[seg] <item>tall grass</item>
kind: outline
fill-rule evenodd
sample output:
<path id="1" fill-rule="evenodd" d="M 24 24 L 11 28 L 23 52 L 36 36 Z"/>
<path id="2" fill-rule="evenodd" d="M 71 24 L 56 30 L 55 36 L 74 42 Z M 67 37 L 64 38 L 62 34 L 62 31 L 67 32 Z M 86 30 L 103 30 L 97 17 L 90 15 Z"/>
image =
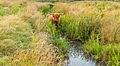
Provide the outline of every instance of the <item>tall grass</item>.
<path id="1" fill-rule="evenodd" d="M 0 16 L 8 15 L 11 14 L 15 14 L 20 11 L 25 7 L 25 3 L 19 3 L 21 4 L 16 4 L 12 6 L 5 6 L 7 7 L 3 6 L 0 6 Z"/>
<path id="2" fill-rule="evenodd" d="M 60 29 L 64 34 L 66 36 L 69 38 L 77 40 L 80 40 L 84 42 L 85 41 L 89 38 L 90 35 L 92 30 L 96 30 L 93 28 L 98 28 L 99 30 L 99 23 L 96 22 L 100 20 L 95 19 L 93 19 L 99 15 L 95 15 L 91 16 L 92 15 L 85 16 L 81 15 L 83 16 L 80 15 L 76 16 L 70 16 L 72 15 L 68 16 L 70 15 L 66 16 L 68 15 L 61 17 L 61 22 L 60 20 L 61 24 L 61 28 Z M 98 24 L 98 26 L 95 26 L 95 24 Z M 96 31 L 97 33 L 97 30 Z"/>
<path id="3" fill-rule="evenodd" d="M 60 31 L 56 29 L 58 28 L 53 24 L 52 25 L 50 21 L 48 24 L 48 30 L 50 33 L 51 37 L 51 41 L 53 44 L 54 45 L 57 47 L 58 47 L 57 55 L 59 56 L 58 59 L 58 60 L 63 59 L 64 60 L 67 56 L 67 51 L 69 47 L 69 43 L 65 38 L 60 35 Z"/>
<path id="4" fill-rule="evenodd" d="M 17 66 L 19 65 L 20 66 L 30 65 L 28 66 L 36 66 L 34 65 L 41 66 L 46 66 L 44 65 L 49 66 L 61 65 L 57 63 L 60 63 L 57 61 L 57 57 L 58 57 L 56 54 L 57 48 L 55 48 L 51 43 L 50 45 L 46 38 L 49 38 L 49 36 L 44 33 L 38 33 L 40 34 L 39 37 L 36 35 L 35 34 L 35 39 L 39 41 L 34 42 L 31 49 L 25 50 L 19 50 L 15 55 L 14 53 L 14 57 L 13 55 L 10 61 L 12 62 L 8 64 L 10 64 L 12 66 L 18 65 Z"/>
<path id="5" fill-rule="evenodd" d="M 30 48 L 31 41 L 31 37 L 30 37 L 32 32 L 31 29 L 30 25 L 27 23 L 21 20 L 18 16 L 10 15 L 8 16 L 4 16 L 0 21 L 0 33 L 1 31 L 0 36 L 0 59 L 1 57 L 0 65 L 8 64 L 10 58 L 17 50 L 22 49 L 28 49 L 29 46 Z"/>
<path id="6" fill-rule="evenodd" d="M 69 47 L 69 41 L 66 39 L 69 38 L 73 40 L 81 40 L 84 44 L 84 49 L 85 53 L 89 54 L 92 58 L 100 62 L 102 62 L 109 66 L 113 65 L 119 66 L 120 64 L 120 49 L 119 42 L 120 40 L 119 35 L 120 37 L 119 30 L 119 26 L 120 18 L 119 20 L 120 14 L 120 8 L 119 3 L 115 2 L 114 3 L 110 2 L 85 2 L 65 3 L 56 3 L 55 2 L 54 7 L 48 3 L 40 3 L 32 1 L 14 0 L 1 0 L 0 3 L 0 55 L 0 65 L 3 66 L 23 66 L 27 65 L 32 66 L 58 66 L 62 64 L 58 62 L 63 62 L 63 61 L 68 55 L 67 56 L 67 51 Z M 46 24 L 47 23 L 44 18 L 47 13 L 51 13 L 52 12 L 62 12 L 66 14 L 60 18 L 60 25 L 59 29 L 56 29 L 56 26 L 52 24 Z M 66 37 L 61 36 L 62 34 Z M 47 31 L 48 32 L 44 32 L 42 31 Z M 50 23 L 52 22 L 47 22 Z"/>
<path id="7" fill-rule="evenodd" d="M 51 13 L 51 9 L 52 9 L 54 5 L 53 4 L 49 4 L 46 6 L 38 7 L 38 10 L 42 12 L 42 13 L 46 15 L 46 14 Z"/>
<path id="8" fill-rule="evenodd" d="M 46 32 L 42 33 L 41 34 L 41 29 L 42 31 L 44 26 L 45 26 L 43 18 L 45 17 L 37 10 L 37 5 L 36 7 L 35 3 L 33 7 L 29 6 L 31 5 L 31 3 L 26 5 L 28 6 L 18 12 L 19 13 L 13 12 L 16 14 L 12 15 L 5 15 L 1 16 L 0 21 L 0 43 L 0 66 L 5 66 L 3 65 L 10 66 L 23 66 L 27 65 L 32 66 L 36 65 L 41 66 L 46 66 L 44 65 L 53 66 L 59 66 L 57 65 L 61 66 L 61 63 L 58 62 L 62 62 L 61 58 L 63 58 L 63 55 L 60 55 L 60 52 L 57 56 L 58 49 L 56 48 L 59 48 L 54 46 L 48 41 L 50 41 L 49 36 Z M 33 11 L 30 10 L 34 8 L 34 11 L 32 10 Z M 62 43 L 62 40 L 61 41 Z"/>
<path id="9" fill-rule="evenodd" d="M 94 59 L 101 63 L 104 63 L 109 66 L 112 65 L 120 66 L 119 59 L 119 51 L 118 49 L 120 48 L 119 45 L 119 33 L 117 28 L 119 27 L 119 19 L 118 19 L 120 14 L 119 13 L 119 8 L 117 8 L 110 2 L 104 2 L 106 3 L 100 2 L 94 3 L 93 5 L 88 2 L 86 3 L 89 5 L 85 6 L 83 5 L 84 3 L 82 5 L 81 10 L 83 6 L 84 7 L 86 8 L 89 7 L 94 8 L 89 11 L 85 9 L 83 11 L 85 12 L 80 11 L 80 13 L 75 14 L 71 13 L 75 11 L 71 11 L 65 15 L 61 17 L 60 22 L 60 32 L 63 32 L 64 36 L 68 36 L 66 37 L 69 38 L 73 40 L 80 40 L 82 41 L 84 45 L 83 45 L 85 53 L 88 54 Z M 118 41 L 114 41 L 115 38 Z M 73 8 L 71 5 L 71 9 Z M 117 33 L 117 34 L 114 33 L 118 32 Z M 79 10 L 79 7 L 78 8 Z M 119 47 L 116 47 L 117 46 Z"/>
<path id="10" fill-rule="evenodd" d="M 110 43 L 104 44 L 100 44 L 99 40 L 98 39 L 97 37 L 95 40 L 94 35 L 93 33 L 87 43 L 86 42 L 83 46 L 85 53 L 89 55 L 94 59 L 101 63 L 103 63 L 107 65 L 107 66 L 116 65 L 114 66 L 119 66 L 120 64 L 119 60 L 120 58 L 120 51 L 119 53 L 120 49 L 119 51 L 120 47 L 119 44 Z"/>
<path id="11" fill-rule="evenodd" d="M 15 41 L 20 45 L 21 45 L 21 48 L 24 44 L 24 46 L 28 46 L 26 45 L 29 44 L 31 41 L 31 36 L 30 38 L 31 32 L 31 28 L 28 23 L 26 23 L 20 19 L 18 18 L 20 17 L 14 16 L 7 16 L 3 17 L 3 18 L 0 22 L 0 26 L 1 24 L 0 29 L 1 27 L 0 32 L 1 32 L 0 35 L 0 40 L 9 39 L 11 39 Z"/>

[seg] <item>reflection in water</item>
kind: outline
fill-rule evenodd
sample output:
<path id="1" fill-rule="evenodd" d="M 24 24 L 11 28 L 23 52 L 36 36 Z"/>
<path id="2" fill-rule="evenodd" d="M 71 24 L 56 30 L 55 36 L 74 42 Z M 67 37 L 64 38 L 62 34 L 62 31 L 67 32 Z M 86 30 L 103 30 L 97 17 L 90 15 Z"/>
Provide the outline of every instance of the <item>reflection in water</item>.
<path id="1" fill-rule="evenodd" d="M 96 66 L 96 62 L 91 60 L 89 59 L 91 58 L 86 58 L 84 54 L 83 53 L 82 47 L 80 43 L 81 42 L 72 42 L 72 45 L 69 50 L 69 57 L 68 62 L 66 66 Z"/>

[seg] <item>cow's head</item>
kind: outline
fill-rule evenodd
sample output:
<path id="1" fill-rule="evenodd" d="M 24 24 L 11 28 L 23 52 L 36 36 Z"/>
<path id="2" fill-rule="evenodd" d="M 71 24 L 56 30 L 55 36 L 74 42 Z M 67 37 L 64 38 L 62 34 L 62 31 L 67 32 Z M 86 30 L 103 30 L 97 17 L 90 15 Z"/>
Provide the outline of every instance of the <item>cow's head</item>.
<path id="1" fill-rule="evenodd" d="M 60 16 L 64 14 L 62 13 L 50 13 L 52 14 L 48 14 L 47 16 L 49 20 L 55 21 L 59 21 Z"/>

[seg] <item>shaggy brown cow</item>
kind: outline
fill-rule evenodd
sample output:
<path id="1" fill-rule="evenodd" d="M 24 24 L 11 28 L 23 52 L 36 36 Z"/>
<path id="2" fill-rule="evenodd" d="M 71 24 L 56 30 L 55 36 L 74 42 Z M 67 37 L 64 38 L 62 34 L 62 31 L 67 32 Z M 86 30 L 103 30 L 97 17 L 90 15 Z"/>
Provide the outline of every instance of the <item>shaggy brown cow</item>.
<path id="1" fill-rule="evenodd" d="M 62 14 L 63 16 L 63 13 L 52 13 L 47 15 L 47 19 L 57 26 L 58 28 L 59 24 L 59 19 Z"/>

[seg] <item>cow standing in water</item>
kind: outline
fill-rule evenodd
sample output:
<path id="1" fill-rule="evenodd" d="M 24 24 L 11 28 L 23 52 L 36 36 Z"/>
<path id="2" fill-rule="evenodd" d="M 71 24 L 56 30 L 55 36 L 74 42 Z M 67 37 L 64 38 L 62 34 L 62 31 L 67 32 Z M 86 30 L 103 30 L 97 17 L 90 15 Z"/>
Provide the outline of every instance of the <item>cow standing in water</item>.
<path id="1" fill-rule="evenodd" d="M 61 15 L 63 15 L 63 13 L 52 13 L 47 15 L 47 19 L 52 22 L 53 25 L 54 23 L 57 28 L 59 27 L 59 22 L 60 24 L 59 20 Z"/>

